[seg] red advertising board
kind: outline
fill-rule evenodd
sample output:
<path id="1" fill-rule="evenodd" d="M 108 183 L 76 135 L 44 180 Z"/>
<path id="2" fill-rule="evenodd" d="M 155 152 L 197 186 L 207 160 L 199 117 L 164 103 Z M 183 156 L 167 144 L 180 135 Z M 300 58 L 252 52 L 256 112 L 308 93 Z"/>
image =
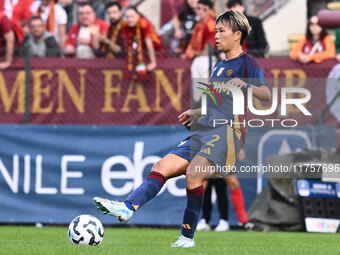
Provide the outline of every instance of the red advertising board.
<path id="1" fill-rule="evenodd" d="M 149 74 L 149 81 L 144 83 L 134 83 L 123 79 L 124 60 L 104 59 L 87 60 L 67 59 L 32 59 L 31 65 L 29 95 L 30 114 L 30 124 L 70 124 L 147 125 L 178 125 L 177 115 L 190 107 L 190 61 L 175 58 L 159 59 L 156 69 Z M 304 105 L 313 116 L 305 116 L 295 105 L 289 105 L 287 118 L 296 119 L 299 125 L 315 124 L 327 105 L 327 78 L 330 71 L 337 62 L 332 60 L 319 64 L 310 64 L 304 65 L 286 58 L 259 59 L 262 66 L 270 88 L 277 87 L 298 87 L 308 89 L 311 93 L 311 99 Z M 26 97 L 24 59 L 16 59 L 11 69 L 0 71 L 0 123 L 23 123 Z M 334 114 L 330 113 L 325 116 L 323 124 L 333 125 L 338 123 Z M 251 118 L 282 118 L 278 106 L 276 111 L 269 116 L 256 116 L 250 115 Z M 255 109 L 271 105 L 255 102 Z M 297 98 L 302 95 L 291 95 Z"/>

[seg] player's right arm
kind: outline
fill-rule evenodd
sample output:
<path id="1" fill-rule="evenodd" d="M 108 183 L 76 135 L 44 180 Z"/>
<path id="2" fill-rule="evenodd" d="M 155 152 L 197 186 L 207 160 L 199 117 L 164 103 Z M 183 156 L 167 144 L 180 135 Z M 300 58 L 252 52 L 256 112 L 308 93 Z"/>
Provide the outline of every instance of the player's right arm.
<path id="1" fill-rule="evenodd" d="M 270 101 L 271 99 L 271 92 L 267 86 L 268 85 L 264 85 L 256 86 L 251 85 L 253 96 L 260 100 L 265 101 Z"/>
<path id="2" fill-rule="evenodd" d="M 235 78 L 229 81 L 228 80 L 228 84 L 233 85 L 237 87 L 243 89 L 247 89 L 249 86 L 252 90 L 252 96 L 262 101 L 270 101 L 271 99 L 271 92 L 268 87 L 267 84 L 266 79 L 265 81 L 263 70 L 258 60 L 248 56 L 247 58 L 247 55 L 245 60 L 247 64 L 247 78 L 249 78 L 245 81 L 239 78 Z"/>
<path id="3" fill-rule="evenodd" d="M 260 100 L 265 101 L 270 101 L 271 99 L 271 92 L 267 86 L 268 85 L 261 85 L 257 86 L 250 84 L 248 84 L 252 89 L 253 96 Z M 247 83 L 244 81 L 238 78 L 234 78 L 227 82 L 229 83 L 226 84 L 235 86 L 241 89 L 246 89 L 247 87 Z"/>

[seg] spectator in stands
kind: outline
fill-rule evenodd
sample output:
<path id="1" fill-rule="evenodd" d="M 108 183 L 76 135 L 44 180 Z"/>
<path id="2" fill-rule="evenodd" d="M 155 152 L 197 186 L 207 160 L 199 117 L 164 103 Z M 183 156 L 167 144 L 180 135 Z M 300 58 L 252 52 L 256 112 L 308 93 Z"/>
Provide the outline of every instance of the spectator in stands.
<path id="1" fill-rule="evenodd" d="M 74 55 L 78 58 L 95 58 L 95 51 L 99 49 L 101 36 L 106 36 L 109 26 L 110 25 L 103 20 L 96 18 L 94 10 L 90 4 L 86 3 L 79 6 L 78 11 L 78 15 L 79 23 L 71 27 L 68 36 L 67 40 L 65 44 L 64 51 L 66 55 Z"/>
<path id="2" fill-rule="evenodd" d="M 105 19 L 105 9 L 106 4 L 108 4 L 112 2 L 116 2 L 120 4 L 122 7 L 126 7 L 129 6 L 129 0 L 76 0 L 76 3 L 79 5 L 83 5 L 81 4 L 87 3 L 91 4 L 95 12 L 97 18 L 104 19 Z"/>
<path id="3" fill-rule="evenodd" d="M 199 223 L 198 222 L 197 230 L 211 230 L 209 223 L 211 211 L 211 187 L 215 186 L 218 204 L 220 215 L 220 219 L 219 223 L 215 229 L 217 231 L 225 231 L 229 230 L 228 217 L 228 203 L 226 193 L 226 183 L 230 190 L 230 194 L 231 200 L 236 212 L 239 223 L 243 229 L 250 231 L 263 231 L 264 229 L 260 226 L 253 222 L 249 222 L 248 219 L 245 208 L 243 195 L 239 181 L 236 172 L 230 172 L 224 180 L 218 181 L 215 179 L 210 179 L 205 192 L 203 207 L 203 216 Z M 238 160 L 243 161 L 246 155 L 245 151 L 242 147 L 238 155 Z"/>
<path id="4" fill-rule="evenodd" d="M 8 69 L 7 68 L 11 65 L 13 57 L 14 52 L 15 40 L 15 35 L 10 22 L 3 12 L 0 12 L 0 47 L 1 53 L 0 51 L 0 56 L 3 56 L 3 51 L 5 48 L 5 60 L 4 62 L 0 62 L 0 70 Z"/>
<path id="5" fill-rule="evenodd" d="M 105 19 L 105 7 L 106 3 L 105 5 L 106 0 L 89 0 L 91 1 L 87 1 L 91 3 L 95 11 L 96 17 L 101 19 Z"/>
<path id="6" fill-rule="evenodd" d="M 198 3 L 197 10 L 198 22 L 195 24 L 190 42 L 185 53 L 186 58 L 192 59 L 197 56 L 208 56 L 208 45 L 210 44 L 215 47 L 215 21 L 211 14 L 213 3 L 209 0 L 199 0 Z"/>
<path id="7" fill-rule="evenodd" d="M 59 44 L 62 49 L 66 40 L 66 33 L 67 15 L 65 10 L 58 4 L 56 4 L 54 0 L 43 0 L 41 1 L 36 1 L 32 4 L 31 9 L 34 14 L 41 17 L 46 27 L 47 31 L 54 35 L 55 39 Z"/>
<path id="8" fill-rule="evenodd" d="M 122 30 L 125 25 L 126 27 L 126 21 L 122 19 L 122 9 L 121 5 L 117 2 L 109 2 L 106 6 L 107 15 L 108 15 L 110 22 L 110 26 L 107 37 L 105 37 L 101 40 L 103 44 L 102 49 L 106 57 L 113 57 L 117 56 L 122 53 L 123 45 L 122 34 Z"/>
<path id="9" fill-rule="evenodd" d="M 209 78 L 209 44 L 212 48 L 216 48 L 215 41 L 215 21 L 211 14 L 213 5 L 210 0 L 198 0 L 197 12 L 198 22 L 195 24 L 189 45 L 188 46 L 185 53 L 185 57 L 189 59 L 193 59 L 191 67 L 191 78 Z M 192 94 L 193 104 L 197 104 L 201 98 L 202 92 L 194 87 L 192 89 Z M 216 58 L 212 55 L 212 66 L 216 63 Z M 193 82 L 191 86 L 196 86 Z"/>
<path id="10" fill-rule="evenodd" d="M 58 0 L 58 4 L 63 7 L 67 15 L 67 18 L 66 31 L 69 31 L 73 24 L 73 13 L 75 2 L 74 4 L 73 0 Z"/>
<path id="11" fill-rule="evenodd" d="M 122 31 L 122 35 L 125 41 L 124 45 L 124 49 L 126 53 L 126 63 L 125 78 L 128 79 L 140 80 L 141 81 L 147 79 L 147 71 L 151 71 L 156 68 L 156 55 L 155 51 L 165 49 L 161 38 L 158 36 L 149 20 L 139 13 L 135 6 L 129 6 L 126 10 L 125 15 L 127 23 L 127 26 L 124 27 Z M 145 50 L 147 53 L 149 62 L 148 65 L 145 54 Z"/>
<path id="12" fill-rule="evenodd" d="M 245 14 L 246 10 L 242 0 L 229 0 L 227 3 L 227 9 L 240 12 L 244 14 L 247 18 L 249 22 L 250 28 L 251 29 L 249 34 L 242 46 L 243 50 L 248 52 L 250 54 L 255 57 L 264 57 L 267 52 L 268 52 L 269 48 L 266 38 L 264 29 L 263 28 L 262 21 L 256 17 L 249 16 Z"/>
<path id="13" fill-rule="evenodd" d="M 61 50 L 54 36 L 50 32 L 45 30 L 45 26 L 43 21 L 41 17 L 37 16 L 32 16 L 29 22 L 29 27 L 30 33 L 25 37 L 22 45 L 20 49 L 20 56 L 25 56 L 25 50 L 28 48 L 25 46 L 29 46 L 30 54 L 33 57 L 61 57 Z"/>
<path id="14" fill-rule="evenodd" d="M 216 195 L 217 197 L 218 207 L 220 218 L 219 222 L 214 231 L 229 231 L 228 216 L 228 201 L 226 193 L 226 183 L 224 179 L 220 178 L 212 178 L 207 180 L 207 184 L 205 189 L 203 205 L 202 207 L 203 215 L 197 226 L 197 231 L 201 231 L 203 230 L 207 231 L 211 230 L 211 226 L 209 224 L 211 216 L 212 202 L 211 198 L 212 194 L 212 187 L 215 187 Z"/>
<path id="15" fill-rule="evenodd" d="M 193 29 L 196 22 L 196 12 L 197 4 L 198 0 L 186 0 L 185 3 L 184 10 L 177 15 L 174 16 L 173 21 L 175 36 L 176 39 L 180 41 L 178 49 L 180 53 L 184 53 L 191 39 Z"/>
<path id="16" fill-rule="evenodd" d="M 330 35 L 328 35 L 325 29 L 318 25 L 318 16 L 312 16 L 308 23 L 307 31 L 305 37 L 298 41 L 294 48 L 290 51 L 290 58 L 294 60 L 298 61 L 302 63 L 308 63 L 313 61 L 317 63 L 320 63 L 326 59 L 330 59 L 335 57 L 335 45 L 333 40 Z"/>

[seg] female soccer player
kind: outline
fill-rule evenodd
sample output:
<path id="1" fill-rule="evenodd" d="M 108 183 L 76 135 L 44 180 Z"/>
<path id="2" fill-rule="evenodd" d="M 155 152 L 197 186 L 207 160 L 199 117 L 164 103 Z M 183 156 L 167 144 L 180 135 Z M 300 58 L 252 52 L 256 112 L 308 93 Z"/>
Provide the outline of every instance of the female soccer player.
<path id="1" fill-rule="evenodd" d="M 180 143 L 178 147 L 154 165 L 151 172 L 146 180 L 122 202 L 111 201 L 97 197 L 93 198 L 96 206 L 106 214 L 112 215 L 122 222 L 127 222 L 138 208 L 157 195 L 167 179 L 181 175 L 186 173 L 187 204 L 185 209 L 181 231 L 181 236 L 171 247 L 194 247 L 195 243 L 193 239 L 203 201 L 204 189 L 202 184 L 205 179 L 216 173 L 215 169 L 219 166 L 232 166 L 235 162 L 235 156 L 245 140 L 246 130 L 238 125 L 245 116 L 233 115 L 233 96 L 229 90 L 220 89 L 220 97 L 223 104 L 215 106 L 213 99 L 207 98 L 207 114 L 202 116 L 200 120 L 196 121 L 201 114 L 201 109 L 188 110 L 179 115 L 179 120 L 182 124 L 194 127 L 191 135 Z M 220 15 L 216 20 L 216 44 L 218 50 L 225 53 L 226 59 L 216 64 L 209 82 L 214 86 L 216 81 L 220 84 L 225 81 L 229 88 L 234 86 L 245 91 L 250 86 L 252 93 L 257 99 L 268 101 L 271 97 L 271 93 L 266 84 L 262 69 L 257 61 L 242 51 L 242 45 L 249 32 L 249 23 L 245 16 L 239 12 L 229 11 Z M 214 127 L 213 123 L 215 119 L 227 119 L 230 124 L 232 120 L 235 125 L 219 125 Z M 245 77 L 250 79 L 247 83 L 243 80 Z M 228 173 L 223 171 L 219 174 L 225 175 Z"/>

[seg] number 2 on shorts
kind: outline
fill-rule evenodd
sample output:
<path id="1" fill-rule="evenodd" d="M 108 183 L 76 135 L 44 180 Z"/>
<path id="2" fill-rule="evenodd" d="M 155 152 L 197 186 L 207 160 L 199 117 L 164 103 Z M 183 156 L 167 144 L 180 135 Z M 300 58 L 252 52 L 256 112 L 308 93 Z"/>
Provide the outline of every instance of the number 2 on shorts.
<path id="1" fill-rule="evenodd" d="M 220 136 L 218 135 L 213 135 L 214 138 L 205 144 L 208 146 L 214 147 L 215 146 L 214 143 L 220 140 Z"/>

